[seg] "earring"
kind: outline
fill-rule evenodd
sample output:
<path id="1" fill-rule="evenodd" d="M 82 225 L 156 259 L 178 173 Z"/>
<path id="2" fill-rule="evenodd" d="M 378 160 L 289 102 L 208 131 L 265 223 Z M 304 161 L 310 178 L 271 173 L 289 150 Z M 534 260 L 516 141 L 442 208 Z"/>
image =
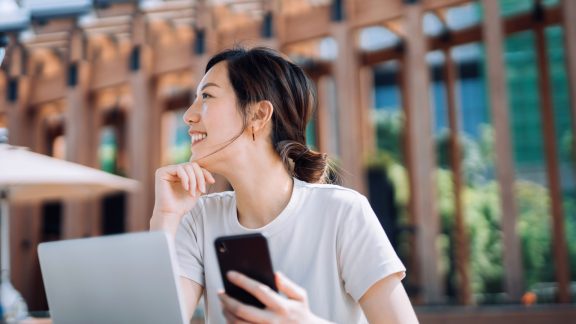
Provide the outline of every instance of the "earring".
<path id="1" fill-rule="evenodd" d="M 252 133 L 253 141 L 255 141 L 254 126 L 252 126 Z"/>

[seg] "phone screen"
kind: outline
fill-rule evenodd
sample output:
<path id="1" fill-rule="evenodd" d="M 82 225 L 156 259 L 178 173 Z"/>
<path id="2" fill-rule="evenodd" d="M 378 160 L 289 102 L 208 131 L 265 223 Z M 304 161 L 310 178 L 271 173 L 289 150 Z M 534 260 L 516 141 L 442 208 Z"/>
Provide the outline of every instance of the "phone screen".
<path id="1" fill-rule="evenodd" d="M 243 303 L 262 308 L 266 307 L 259 300 L 244 290 L 228 281 L 226 274 L 229 271 L 233 270 L 241 273 L 268 286 L 275 291 L 277 291 L 271 259 L 266 238 L 260 234 L 252 234 L 232 236 L 226 236 L 217 238 L 214 243 L 226 294 L 238 300 Z"/>

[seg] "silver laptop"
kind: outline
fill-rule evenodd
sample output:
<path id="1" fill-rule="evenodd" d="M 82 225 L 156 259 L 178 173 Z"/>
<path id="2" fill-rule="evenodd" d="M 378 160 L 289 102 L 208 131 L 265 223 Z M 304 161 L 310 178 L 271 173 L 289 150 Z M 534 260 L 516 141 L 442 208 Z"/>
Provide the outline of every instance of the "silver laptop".
<path id="1" fill-rule="evenodd" d="M 52 319 L 55 324 L 102 323 L 142 324 L 153 323 L 181 324 L 186 323 L 177 281 L 176 262 L 173 250 L 166 234 L 162 232 L 146 232 L 43 243 L 38 248 L 41 269 Z"/>

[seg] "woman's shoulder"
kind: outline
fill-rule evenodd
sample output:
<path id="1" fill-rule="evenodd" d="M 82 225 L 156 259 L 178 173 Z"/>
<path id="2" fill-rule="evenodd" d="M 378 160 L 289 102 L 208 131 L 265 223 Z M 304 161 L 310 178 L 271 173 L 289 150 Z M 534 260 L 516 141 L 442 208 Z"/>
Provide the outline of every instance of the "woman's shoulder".
<path id="1" fill-rule="evenodd" d="M 313 199 L 326 204 L 330 203 L 334 203 L 352 205 L 356 205 L 366 199 L 365 196 L 353 189 L 334 184 L 306 183 L 308 182 L 298 181 L 299 185 L 306 193 L 306 198 Z"/>

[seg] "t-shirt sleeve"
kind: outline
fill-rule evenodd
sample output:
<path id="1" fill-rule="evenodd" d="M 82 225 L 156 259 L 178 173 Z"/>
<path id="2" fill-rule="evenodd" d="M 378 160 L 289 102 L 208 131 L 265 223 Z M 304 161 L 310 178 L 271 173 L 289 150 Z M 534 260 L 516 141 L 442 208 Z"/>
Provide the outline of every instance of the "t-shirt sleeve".
<path id="1" fill-rule="evenodd" d="M 203 265 L 202 236 L 201 227 L 197 218 L 195 217 L 194 210 L 192 210 L 183 217 L 176 234 L 175 243 L 177 257 L 179 265 L 179 270 L 180 276 L 187 278 L 194 281 L 204 287 L 204 269 Z"/>
<path id="2" fill-rule="evenodd" d="M 345 289 L 357 302 L 373 284 L 384 278 L 393 274 L 398 274 L 403 280 L 406 270 L 393 248 L 391 244 L 367 199 L 359 194 L 357 201 L 352 203 L 351 210 L 343 219 L 341 224 L 339 224 L 337 245 L 339 266 Z"/>

